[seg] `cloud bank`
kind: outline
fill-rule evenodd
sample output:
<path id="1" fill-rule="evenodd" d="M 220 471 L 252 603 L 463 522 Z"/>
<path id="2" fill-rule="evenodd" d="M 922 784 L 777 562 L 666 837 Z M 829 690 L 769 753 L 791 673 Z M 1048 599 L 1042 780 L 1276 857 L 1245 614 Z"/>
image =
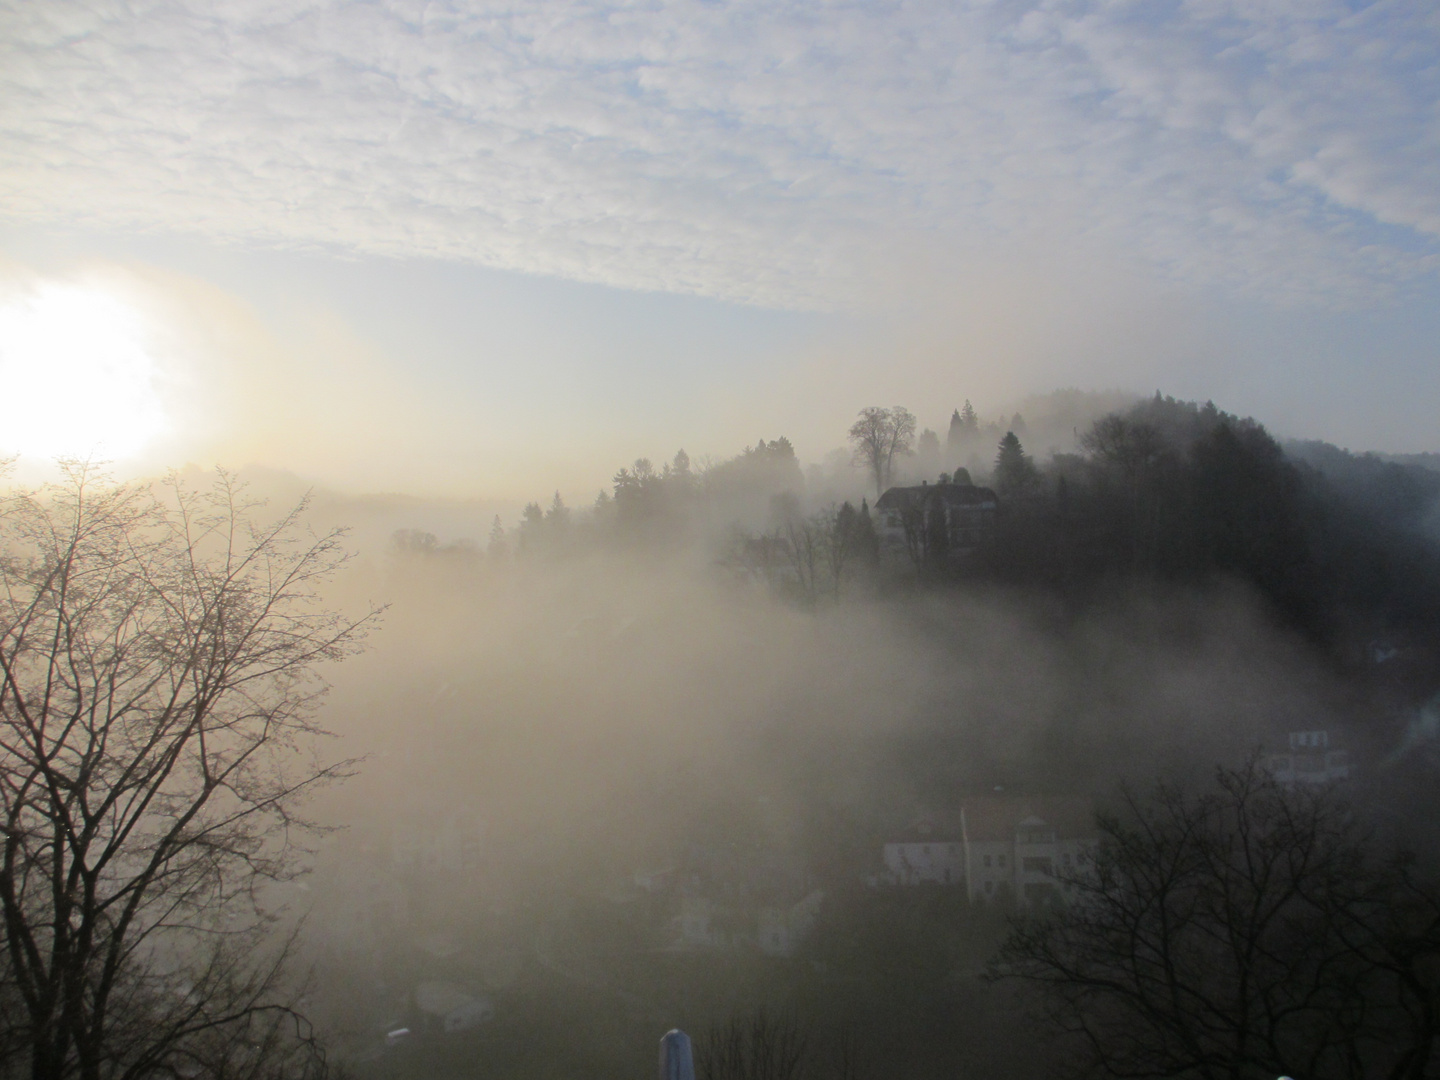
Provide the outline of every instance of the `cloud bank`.
<path id="1" fill-rule="evenodd" d="M 960 265 L 1013 245 L 1120 253 L 1165 280 L 1275 300 L 1368 300 L 1435 272 L 1440 245 L 1440 11 L 1426 4 L 1283 0 L 867 2 L 606 3 L 590 0 L 341 3 L 322 0 L 119 3 L 0 3 L 0 205 L 8 221 L 105 229 L 168 230 L 251 244 L 442 258 L 637 289 L 690 293 L 778 307 L 829 309 L 853 302 L 915 251 Z"/>

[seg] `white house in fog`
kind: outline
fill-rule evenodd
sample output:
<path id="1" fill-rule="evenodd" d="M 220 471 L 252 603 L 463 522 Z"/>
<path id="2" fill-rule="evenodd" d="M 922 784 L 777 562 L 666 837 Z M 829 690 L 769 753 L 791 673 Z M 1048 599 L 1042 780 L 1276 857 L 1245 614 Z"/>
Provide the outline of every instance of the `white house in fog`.
<path id="1" fill-rule="evenodd" d="M 1289 751 L 1266 755 L 1262 763 L 1280 785 L 1291 786 L 1299 784 L 1320 784 L 1349 779 L 1352 770 L 1347 750 L 1333 747 L 1327 731 L 1323 730 L 1291 732 L 1288 737 Z"/>
<path id="2" fill-rule="evenodd" d="M 468 1030 L 494 1018 L 494 1007 L 487 997 L 472 994 L 456 984 L 442 981 L 425 981 L 417 985 L 414 994 L 416 1008 L 423 1016 L 427 1026 L 436 1027 L 448 1034 Z"/>
<path id="3" fill-rule="evenodd" d="M 760 910 L 757 923 L 757 943 L 761 952 L 771 956 L 788 957 L 793 955 L 813 930 L 825 896 L 824 890 L 816 889 L 794 904 L 787 907 L 765 907 Z"/>
<path id="4" fill-rule="evenodd" d="M 1087 865 L 1096 840 L 1090 800 L 1058 797 L 987 797 L 965 801 L 961 811 L 964 882 L 971 901 L 992 901 L 1008 895 L 1021 907 L 1066 901 L 1065 875 Z"/>
<path id="5" fill-rule="evenodd" d="M 893 881 L 898 885 L 913 886 L 928 882 L 944 885 L 961 885 L 964 880 L 963 840 L 958 835 L 948 838 L 933 838 L 928 835 L 884 844 L 882 852 L 883 861 Z"/>
<path id="6" fill-rule="evenodd" d="M 884 879 L 901 886 L 916 886 L 927 883 L 964 887 L 970 900 L 980 902 L 1011 898 L 1021 906 L 1065 900 L 1064 874 L 1086 864 L 1096 839 L 1089 800 L 1058 797 L 993 797 L 968 799 L 962 805 L 958 822 L 947 828 L 925 819 L 908 838 L 883 844 L 882 856 L 887 872 Z"/>

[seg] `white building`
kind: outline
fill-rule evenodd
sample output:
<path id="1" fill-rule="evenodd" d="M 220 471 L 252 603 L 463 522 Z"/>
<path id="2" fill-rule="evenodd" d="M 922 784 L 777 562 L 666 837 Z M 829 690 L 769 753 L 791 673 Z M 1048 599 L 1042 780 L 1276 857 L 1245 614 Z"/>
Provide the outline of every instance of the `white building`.
<path id="1" fill-rule="evenodd" d="M 939 839 L 923 838 L 885 843 L 881 857 L 895 884 L 910 886 L 928 882 L 946 885 L 960 885 L 965 880 L 963 842 L 960 838 Z"/>
<path id="2" fill-rule="evenodd" d="M 824 890 L 816 889 L 790 907 L 766 907 L 761 909 L 758 917 L 757 940 L 761 952 L 771 956 L 792 957 L 813 929 L 825 896 Z"/>
<path id="3" fill-rule="evenodd" d="M 1319 784 L 1349 779 L 1351 770 L 1348 752 L 1331 746 L 1328 732 L 1322 730 L 1289 733 L 1289 752 L 1266 755 L 1262 763 L 1280 785 L 1293 786 L 1299 784 Z"/>
<path id="4" fill-rule="evenodd" d="M 1058 797 L 1017 798 L 1009 797 L 988 797 L 966 801 L 961 810 L 964 876 L 968 897 L 973 901 L 989 901 L 1008 896 L 1022 907 L 1065 901 L 1064 877 L 1087 864 L 1096 839 L 1091 805 L 1088 800 Z"/>
<path id="5" fill-rule="evenodd" d="M 471 994 L 456 984 L 442 981 L 425 981 L 416 986 L 414 997 L 417 1010 L 424 1016 L 426 1024 L 439 1027 L 446 1034 L 468 1030 L 493 1018 L 495 1009 L 487 998 Z"/>

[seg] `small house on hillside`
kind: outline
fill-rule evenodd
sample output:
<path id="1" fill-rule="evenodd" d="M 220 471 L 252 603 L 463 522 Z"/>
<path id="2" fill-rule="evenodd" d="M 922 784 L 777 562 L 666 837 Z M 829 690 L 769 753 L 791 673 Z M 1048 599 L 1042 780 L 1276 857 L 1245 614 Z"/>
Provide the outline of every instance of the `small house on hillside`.
<path id="1" fill-rule="evenodd" d="M 1060 797 L 996 797 L 967 800 L 961 808 L 965 882 L 970 900 L 991 900 L 1008 893 L 1019 906 L 1035 906 L 1066 901 L 1063 877 L 1087 864 L 1097 838 L 1091 804 L 1087 799 Z"/>
<path id="2" fill-rule="evenodd" d="M 926 832 L 885 843 L 882 850 L 882 857 L 892 882 L 902 886 L 915 886 L 927 883 L 946 885 L 961 885 L 964 880 L 963 843 L 957 830 L 954 836 L 932 837 Z"/>
<path id="3" fill-rule="evenodd" d="M 825 895 L 824 891 L 816 889 L 797 902 L 788 906 L 770 906 L 761 909 L 758 916 L 757 941 L 761 952 L 771 956 L 792 957 L 814 928 Z"/>
<path id="4" fill-rule="evenodd" d="M 993 528 L 998 505 L 997 495 L 990 489 L 967 484 L 941 483 L 934 485 L 923 483 L 918 486 L 888 488 L 875 503 L 877 533 L 880 539 L 882 555 L 907 556 L 916 562 L 955 559 L 978 546 Z"/>
<path id="5" fill-rule="evenodd" d="M 487 998 L 470 994 L 457 984 L 441 981 L 425 981 L 416 986 L 414 995 L 416 1008 L 422 1016 L 427 1027 L 437 1028 L 447 1034 L 468 1030 L 494 1018 L 494 1007 Z"/>
<path id="6" fill-rule="evenodd" d="M 1289 787 L 1299 784 L 1320 784 L 1349 779 L 1351 772 L 1349 756 L 1346 750 L 1332 746 L 1328 731 L 1323 730 L 1289 733 L 1289 752 L 1268 754 L 1263 760 L 1263 765 L 1281 785 Z"/>

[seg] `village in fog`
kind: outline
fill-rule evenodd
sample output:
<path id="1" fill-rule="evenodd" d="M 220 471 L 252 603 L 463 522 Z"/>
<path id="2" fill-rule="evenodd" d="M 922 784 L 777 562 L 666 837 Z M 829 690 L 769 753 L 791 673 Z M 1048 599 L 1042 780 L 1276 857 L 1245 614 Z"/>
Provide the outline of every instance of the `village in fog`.
<path id="1" fill-rule="evenodd" d="M 716 1041 L 734 1024 L 773 1023 L 806 1047 L 805 1075 L 1032 1075 L 1054 1048 L 1028 1039 L 1023 987 L 993 979 L 1011 925 L 1079 904 L 1098 851 L 1114 841 L 1102 821 L 1158 782 L 1211 785 L 1216 768 L 1267 779 L 1277 793 L 1339 793 L 1369 814 L 1373 852 L 1437 849 L 1426 803 L 1435 761 L 1434 518 L 1440 477 L 1427 458 L 1385 460 L 1315 443 L 1277 444 L 1258 423 L 1161 396 L 1116 408 L 1104 397 L 1061 393 L 983 428 L 967 401 L 944 440 L 899 409 L 862 410 L 845 450 L 808 469 L 782 436 L 718 462 L 633 462 L 588 507 L 556 493 L 506 523 L 471 513 L 475 537 L 427 531 L 465 512 L 459 504 L 412 502 L 371 509 L 372 550 L 350 568 L 345 594 L 390 604 L 374 648 L 336 674 L 330 715 L 362 767 L 333 797 L 339 832 L 324 838 L 301 899 L 316 1014 L 333 1026 L 335 1051 L 361 1075 L 428 1075 L 474 1062 L 537 1074 L 603 1060 L 620 1076 L 634 1044 L 670 1026 Z M 1428 560 L 1397 594 L 1373 575 L 1403 549 Z M 1041 447 L 1086 425 L 1071 449 L 1031 455 L 1014 430 Z M 874 424 L 896 441 L 890 458 L 873 457 Z"/>
<path id="2" fill-rule="evenodd" d="M 0 1080 L 640 1080 L 1148 1080 L 1440 1080 L 1440 18 L 1425 0 L 525 0 L 0 0 Z"/>

